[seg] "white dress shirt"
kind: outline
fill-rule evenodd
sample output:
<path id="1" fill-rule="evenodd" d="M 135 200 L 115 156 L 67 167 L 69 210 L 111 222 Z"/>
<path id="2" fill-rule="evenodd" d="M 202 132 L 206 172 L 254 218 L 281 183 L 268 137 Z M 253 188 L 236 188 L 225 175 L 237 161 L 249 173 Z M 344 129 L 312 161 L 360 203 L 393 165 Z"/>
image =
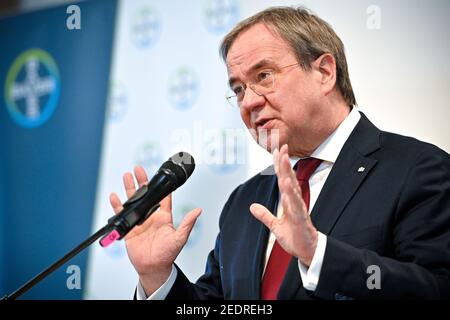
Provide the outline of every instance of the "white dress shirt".
<path id="1" fill-rule="evenodd" d="M 349 114 L 333 133 L 310 155 L 313 157 L 322 160 L 322 162 L 311 176 L 309 180 L 310 192 L 310 212 L 312 211 L 321 191 L 332 168 L 343 146 L 360 119 L 361 115 L 354 106 L 352 110 Z M 309 268 L 305 266 L 299 261 L 298 266 L 303 285 L 305 289 L 312 291 L 316 289 L 319 279 L 327 242 L 327 236 L 318 231 L 318 243 L 311 264 Z M 172 265 L 172 271 L 166 282 L 148 298 L 139 282 L 137 289 L 137 299 L 142 300 L 146 299 L 153 300 L 165 299 L 173 285 L 177 276 L 177 269 Z M 266 252 L 265 265 L 266 265 L 276 237 L 271 233 L 269 239 Z M 280 201 L 277 210 L 277 216 L 280 217 L 283 213 Z M 298 160 L 292 157 L 291 162 L 293 167 Z"/>

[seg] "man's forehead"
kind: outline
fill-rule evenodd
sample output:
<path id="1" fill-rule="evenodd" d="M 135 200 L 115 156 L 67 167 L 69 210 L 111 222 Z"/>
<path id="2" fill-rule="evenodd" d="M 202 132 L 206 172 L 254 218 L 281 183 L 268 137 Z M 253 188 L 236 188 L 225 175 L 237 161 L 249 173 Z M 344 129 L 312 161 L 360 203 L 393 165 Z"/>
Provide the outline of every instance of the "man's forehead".
<path id="1" fill-rule="evenodd" d="M 257 52 L 246 55 L 243 55 L 234 60 L 230 59 L 226 66 L 229 80 L 228 81 L 231 86 L 233 82 L 238 81 L 251 76 L 256 72 L 261 69 L 266 68 L 275 69 L 288 60 L 292 60 L 295 56 L 285 50 L 258 50 Z"/>
<path id="2" fill-rule="evenodd" d="M 251 73 L 252 71 L 256 71 L 259 69 L 266 67 L 272 67 L 276 65 L 277 59 L 273 58 L 269 53 L 268 55 L 262 55 L 258 57 L 255 57 L 244 62 L 244 60 L 235 62 L 234 64 L 227 64 L 227 70 L 229 75 L 236 74 L 236 73 L 243 74 Z"/>
<path id="3" fill-rule="evenodd" d="M 277 51 L 286 46 L 286 43 L 272 31 L 264 25 L 258 24 L 253 26 L 239 34 L 231 46 L 227 55 L 227 64 L 232 65 L 237 63 L 247 56 L 253 56 L 264 51 Z"/>
<path id="4" fill-rule="evenodd" d="M 258 67 L 268 65 L 276 61 L 277 56 L 277 52 L 274 50 L 265 50 L 262 48 L 259 50 L 254 50 L 254 52 L 246 52 L 239 56 L 231 57 L 227 61 L 227 67 L 228 71 L 233 71 L 231 70 L 239 69 L 242 71 L 246 70 L 250 68 Z"/>
<path id="5" fill-rule="evenodd" d="M 272 30 L 262 24 L 257 24 L 242 32 L 239 36 L 238 36 L 232 45 L 227 55 L 226 63 L 227 69 L 229 74 L 237 71 L 246 72 L 247 69 L 254 68 L 255 64 L 260 64 L 264 63 L 275 62 L 288 56 L 287 50 L 292 51 L 286 42 Z"/>

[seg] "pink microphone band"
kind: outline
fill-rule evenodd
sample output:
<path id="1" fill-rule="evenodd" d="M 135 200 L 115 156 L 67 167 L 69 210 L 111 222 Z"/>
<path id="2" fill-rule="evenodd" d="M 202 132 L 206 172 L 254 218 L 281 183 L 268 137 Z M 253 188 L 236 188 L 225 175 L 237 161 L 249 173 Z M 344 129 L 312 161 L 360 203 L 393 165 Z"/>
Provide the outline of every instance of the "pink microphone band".
<path id="1" fill-rule="evenodd" d="M 117 230 L 114 230 L 111 232 L 105 237 L 100 241 L 100 243 L 102 247 L 106 247 L 113 243 L 115 241 L 120 238 L 120 235 Z"/>

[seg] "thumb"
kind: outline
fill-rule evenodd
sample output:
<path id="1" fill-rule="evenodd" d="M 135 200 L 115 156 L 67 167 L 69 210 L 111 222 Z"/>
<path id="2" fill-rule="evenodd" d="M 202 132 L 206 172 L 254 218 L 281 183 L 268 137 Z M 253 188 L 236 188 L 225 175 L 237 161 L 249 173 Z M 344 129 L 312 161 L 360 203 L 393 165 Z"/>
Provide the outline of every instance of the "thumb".
<path id="1" fill-rule="evenodd" d="M 184 218 L 176 231 L 177 235 L 179 239 L 183 244 L 184 245 L 186 243 L 189 236 L 192 230 L 197 219 L 200 215 L 203 209 L 197 208 L 188 213 Z"/>
<path id="2" fill-rule="evenodd" d="M 272 231 L 273 225 L 276 220 L 276 218 L 266 207 L 262 205 L 257 203 L 253 203 L 250 207 L 250 210 L 254 217 L 260 221 L 265 225 Z"/>

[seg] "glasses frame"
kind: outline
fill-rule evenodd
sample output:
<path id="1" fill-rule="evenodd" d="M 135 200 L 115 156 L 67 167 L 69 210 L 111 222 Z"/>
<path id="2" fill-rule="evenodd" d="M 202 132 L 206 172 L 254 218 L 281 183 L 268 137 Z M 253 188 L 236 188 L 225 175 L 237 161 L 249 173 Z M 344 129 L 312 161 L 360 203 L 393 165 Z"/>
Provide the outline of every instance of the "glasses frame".
<path id="1" fill-rule="evenodd" d="M 272 92 L 275 87 L 275 76 L 278 73 L 272 70 L 270 73 L 272 78 L 272 83 L 270 89 L 262 86 L 258 89 L 259 85 L 253 81 L 250 81 L 242 83 L 243 89 L 243 97 L 241 101 L 238 101 L 237 96 L 231 88 L 228 89 L 225 95 L 225 97 L 230 105 L 235 108 L 240 108 L 243 100 L 247 91 L 247 88 L 250 88 L 255 93 L 259 96 L 264 96 Z M 278 67 L 280 70 L 297 65 L 299 65 L 299 62 L 287 65 L 280 67 Z M 279 75 L 282 72 L 278 72 Z M 266 93 L 265 90 L 269 90 Z"/>

